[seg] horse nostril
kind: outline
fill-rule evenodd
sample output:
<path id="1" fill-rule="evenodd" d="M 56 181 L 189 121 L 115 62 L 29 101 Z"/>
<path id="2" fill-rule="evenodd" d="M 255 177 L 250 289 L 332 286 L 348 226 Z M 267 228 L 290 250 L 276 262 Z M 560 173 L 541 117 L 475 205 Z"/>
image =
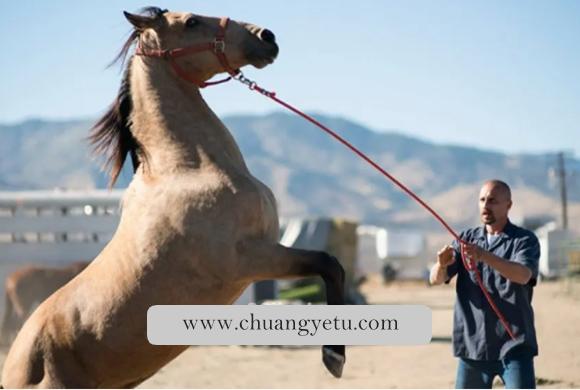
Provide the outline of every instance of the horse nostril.
<path id="1" fill-rule="evenodd" d="M 275 43 L 275 37 L 274 33 L 267 29 L 263 29 L 260 33 L 260 38 L 264 41 L 270 43 Z"/>

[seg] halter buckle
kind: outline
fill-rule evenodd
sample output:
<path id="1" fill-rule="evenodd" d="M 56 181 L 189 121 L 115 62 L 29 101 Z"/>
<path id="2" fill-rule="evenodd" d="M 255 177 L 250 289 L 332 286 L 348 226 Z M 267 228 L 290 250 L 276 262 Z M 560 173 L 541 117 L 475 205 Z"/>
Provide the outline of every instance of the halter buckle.
<path id="1" fill-rule="evenodd" d="M 219 53 L 225 53 L 225 40 L 224 42 L 223 38 L 215 38 L 214 41 L 214 52 Z"/>

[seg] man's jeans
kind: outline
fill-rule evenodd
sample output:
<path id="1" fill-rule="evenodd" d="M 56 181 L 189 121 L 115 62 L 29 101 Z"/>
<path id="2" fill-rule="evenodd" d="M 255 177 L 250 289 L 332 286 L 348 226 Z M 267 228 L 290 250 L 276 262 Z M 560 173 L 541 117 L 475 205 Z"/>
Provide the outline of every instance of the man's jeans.
<path id="1" fill-rule="evenodd" d="M 492 388 L 493 379 L 496 375 L 500 376 L 506 388 L 516 388 L 531 389 L 535 388 L 535 377 L 533 361 L 533 357 L 525 355 L 496 361 L 478 361 L 460 358 L 457 373 L 456 384 L 456 388 Z"/>

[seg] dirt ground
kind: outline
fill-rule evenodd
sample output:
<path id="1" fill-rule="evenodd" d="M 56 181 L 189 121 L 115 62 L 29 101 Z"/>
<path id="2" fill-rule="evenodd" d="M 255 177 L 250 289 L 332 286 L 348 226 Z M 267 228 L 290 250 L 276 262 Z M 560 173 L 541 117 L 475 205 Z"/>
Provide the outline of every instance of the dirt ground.
<path id="1" fill-rule="evenodd" d="M 342 379 L 335 379 L 326 371 L 321 361 L 321 353 L 319 347 L 295 348 L 245 347 L 238 346 L 221 347 L 192 347 L 150 379 L 139 387 L 146 388 L 448 388 L 454 386 L 456 359 L 452 357 L 451 344 L 452 310 L 455 292 L 452 286 L 428 287 L 420 282 L 403 282 L 384 286 L 376 276 L 364 284 L 362 290 L 371 304 L 425 304 L 432 308 L 433 316 L 433 339 L 429 345 L 409 347 L 373 346 L 347 347 L 347 360 Z M 580 388 L 580 306 L 579 295 L 569 295 L 566 282 L 544 282 L 537 287 L 534 294 L 534 304 L 540 353 L 535 362 L 538 387 L 547 388 Z M 3 361 L 5 352 L 0 352 L 0 365 Z M 498 379 L 495 387 L 502 387 Z"/>

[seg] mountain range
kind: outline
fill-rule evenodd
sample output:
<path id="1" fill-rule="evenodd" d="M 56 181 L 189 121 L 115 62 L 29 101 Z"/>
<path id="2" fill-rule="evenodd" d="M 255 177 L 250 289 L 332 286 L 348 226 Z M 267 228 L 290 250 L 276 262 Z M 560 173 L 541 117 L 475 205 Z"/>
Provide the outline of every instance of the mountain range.
<path id="1" fill-rule="evenodd" d="M 345 218 L 380 225 L 435 230 L 439 224 L 426 212 L 372 168 L 326 134 L 299 118 L 283 113 L 272 113 L 263 116 L 247 115 L 228 116 L 222 119 L 237 141 L 253 174 L 271 187 L 277 198 L 281 216 L 328 216 Z M 549 173 L 557 167 L 556 153 L 532 154 L 511 154 L 462 146 L 436 144 L 408 136 L 399 131 L 375 131 L 345 118 L 315 115 L 317 119 L 329 126 L 373 158 L 384 168 L 417 193 L 454 226 L 460 228 L 477 223 L 477 194 L 482 181 L 491 178 L 503 179 L 512 186 L 514 201 L 513 218 L 522 221 L 560 219 L 560 197 L 557 185 Z M 37 119 L 14 124 L 0 125 L 0 190 L 48 189 L 57 187 L 75 189 L 106 188 L 107 177 L 99 168 L 99 163 L 91 158 L 86 136 L 94 120 L 49 121 Z M 580 224 L 580 179 L 573 176 L 568 181 L 569 219 L 572 228 Z M 117 185 L 124 188 L 131 179 L 131 170 L 126 166 Z M 568 157 L 566 163 L 570 172 L 580 172 L 580 160 Z"/>

